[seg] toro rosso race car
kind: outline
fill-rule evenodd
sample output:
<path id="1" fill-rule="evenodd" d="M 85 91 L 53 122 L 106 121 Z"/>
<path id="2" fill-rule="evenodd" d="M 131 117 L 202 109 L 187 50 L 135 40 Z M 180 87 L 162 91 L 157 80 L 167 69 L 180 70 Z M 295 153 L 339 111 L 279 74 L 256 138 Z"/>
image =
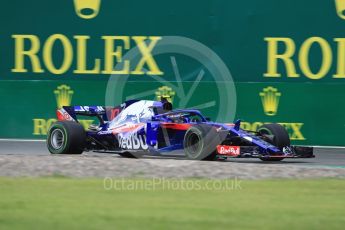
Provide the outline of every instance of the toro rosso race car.
<path id="1" fill-rule="evenodd" d="M 212 122 L 209 118 L 203 116 L 199 110 L 185 109 L 172 110 L 172 105 L 166 100 L 159 101 L 137 100 L 130 100 L 116 107 L 90 106 L 65 106 L 57 111 L 58 121 L 51 125 L 48 133 L 47 144 L 49 151 L 53 154 L 80 154 L 84 151 L 115 153 L 125 157 L 139 157 L 144 155 L 163 156 L 182 156 L 194 160 L 208 160 L 245 157 L 258 158 L 265 161 L 279 161 L 285 158 L 307 158 L 314 157 L 312 147 L 291 146 L 288 134 L 284 127 L 278 124 L 265 124 L 255 132 L 240 129 L 241 121 L 237 121 L 233 124 Z M 78 120 L 80 116 L 90 116 L 99 119 L 99 125 L 91 125 L 85 130 Z"/>

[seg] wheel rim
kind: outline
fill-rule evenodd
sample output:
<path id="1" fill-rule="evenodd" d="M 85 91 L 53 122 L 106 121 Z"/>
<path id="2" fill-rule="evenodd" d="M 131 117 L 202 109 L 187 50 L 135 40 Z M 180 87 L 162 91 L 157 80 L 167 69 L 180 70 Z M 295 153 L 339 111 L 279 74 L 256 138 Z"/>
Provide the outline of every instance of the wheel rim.
<path id="1" fill-rule="evenodd" d="M 56 150 L 61 149 L 64 144 L 65 136 L 64 138 L 64 134 L 61 129 L 57 129 L 53 130 L 53 131 L 51 135 L 51 138 L 50 143 L 52 147 Z"/>
<path id="2" fill-rule="evenodd" d="M 193 133 L 189 135 L 187 142 L 189 153 L 193 156 L 197 155 L 202 147 L 202 143 L 200 138 L 198 134 L 194 133 Z"/>
<path id="3" fill-rule="evenodd" d="M 271 131 L 269 129 L 265 128 L 261 128 L 257 131 L 261 134 L 269 135 L 273 135 Z"/>

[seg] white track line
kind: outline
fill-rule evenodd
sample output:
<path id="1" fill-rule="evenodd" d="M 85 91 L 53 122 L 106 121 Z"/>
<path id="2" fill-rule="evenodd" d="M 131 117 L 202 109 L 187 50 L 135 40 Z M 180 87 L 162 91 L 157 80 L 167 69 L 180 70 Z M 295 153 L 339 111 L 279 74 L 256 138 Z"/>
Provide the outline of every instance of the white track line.
<path id="1" fill-rule="evenodd" d="M 44 142 L 47 140 L 43 139 L 0 139 L 0 141 L 7 142 Z"/>
<path id="2" fill-rule="evenodd" d="M 319 148 L 334 149 L 345 149 L 345 146 L 312 146 L 310 147 Z"/>

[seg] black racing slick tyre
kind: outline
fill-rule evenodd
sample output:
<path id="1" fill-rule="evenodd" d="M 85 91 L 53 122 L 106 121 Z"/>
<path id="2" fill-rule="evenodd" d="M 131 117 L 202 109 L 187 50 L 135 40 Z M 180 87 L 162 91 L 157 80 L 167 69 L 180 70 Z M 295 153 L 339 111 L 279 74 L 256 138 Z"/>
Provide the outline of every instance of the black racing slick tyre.
<path id="1" fill-rule="evenodd" d="M 282 125 L 273 123 L 271 124 L 266 124 L 258 128 L 257 132 L 258 132 L 262 135 L 267 135 L 270 143 L 277 147 L 282 151 L 284 147 L 289 146 L 290 146 L 290 139 L 288 133 L 284 127 Z M 266 161 L 280 161 L 284 159 L 282 158 L 260 158 L 261 160 Z"/>
<path id="2" fill-rule="evenodd" d="M 71 121 L 60 121 L 53 123 L 48 132 L 47 141 L 47 146 L 50 153 L 55 154 L 81 154 L 85 147 L 86 137 L 86 133 L 82 125 L 78 123 Z"/>
<path id="3" fill-rule="evenodd" d="M 217 131 L 215 127 L 205 124 L 201 124 L 190 127 L 185 134 L 184 139 L 183 145 L 185 154 L 188 159 L 195 160 L 214 160 L 216 156 L 216 149 L 217 145 L 221 144 L 222 140 L 221 135 Z"/>

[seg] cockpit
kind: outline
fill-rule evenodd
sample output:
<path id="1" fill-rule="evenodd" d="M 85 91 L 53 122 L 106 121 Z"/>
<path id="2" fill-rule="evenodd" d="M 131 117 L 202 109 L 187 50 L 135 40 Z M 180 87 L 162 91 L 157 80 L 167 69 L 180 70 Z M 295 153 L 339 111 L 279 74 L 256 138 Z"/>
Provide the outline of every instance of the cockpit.
<path id="1" fill-rule="evenodd" d="M 174 111 L 157 115 L 153 117 L 153 120 L 165 122 L 182 123 L 193 123 L 206 122 L 207 120 L 206 118 L 201 115 L 199 111 L 193 110 L 176 110 Z"/>

